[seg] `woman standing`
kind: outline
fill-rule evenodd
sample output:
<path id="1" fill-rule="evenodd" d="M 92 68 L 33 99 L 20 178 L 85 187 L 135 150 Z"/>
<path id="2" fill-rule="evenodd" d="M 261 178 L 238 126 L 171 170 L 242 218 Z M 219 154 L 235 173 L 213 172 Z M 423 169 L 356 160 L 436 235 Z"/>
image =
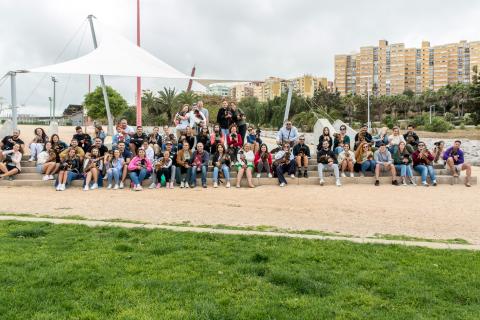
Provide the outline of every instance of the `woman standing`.
<path id="1" fill-rule="evenodd" d="M 34 131 L 34 137 L 30 143 L 29 145 L 30 153 L 30 159 L 27 161 L 35 161 L 35 160 L 39 153 L 43 151 L 45 143 L 49 140 L 45 132 L 42 128 L 36 128 Z"/>
<path id="2" fill-rule="evenodd" d="M 149 177 L 149 176 L 152 171 L 152 163 L 146 158 L 146 154 L 144 148 L 139 148 L 138 153 L 130 162 L 128 166 L 129 174 L 130 178 L 132 182 L 134 191 L 139 191 L 143 190 L 141 185 L 144 180 Z"/>
<path id="3" fill-rule="evenodd" d="M 15 143 L 12 150 L 3 151 L 4 162 L 0 162 L 0 179 L 7 178 L 9 180 L 13 180 L 13 177 L 21 172 L 21 163 L 22 155 L 20 151 L 21 147 L 20 144 Z"/>
<path id="4" fill-rule="evenodd" d="M 108 184 L 107 189 L 112 189 L 112 180 L 115 179 L 115 184 L 113 188 L 115 190 L 119 189 L 120 177 L 121 179 L 123 169 L 124 161 L 123 157 L 121 155 L 119 150 L 115 149 L 112 156 L 111 154 L 107 155 L 106 163 Z"/>
<path id="5" fill-rule="evenodd" d="M 236 187 L 240 189 L 240 182 L 245 172 L 249 188 L 254 188 L 252 180 L 254 165 L 254 160 L 255 156 L 249 144 L 246 144 L 243 149 L 239 150 L 237 154 L 237 159 L 236 166 L 238 171 L 236 181 Z"/>
<path id="6" fill-rule="evenodd" d="M 213 167 L 214 165 L 213 172 L 213 187 L 216 188 L 218 187 L 218 180 L 219 172 L 223 172 L 224 177 L 226 181 L 226 188 L 230 188 L 230 167 L 231 161 L 229 155 L 225 151 L 224 145 L 220 143 L 221 144 L 217 144 L 217 150 L 213 157 L 212 161 Z"/>

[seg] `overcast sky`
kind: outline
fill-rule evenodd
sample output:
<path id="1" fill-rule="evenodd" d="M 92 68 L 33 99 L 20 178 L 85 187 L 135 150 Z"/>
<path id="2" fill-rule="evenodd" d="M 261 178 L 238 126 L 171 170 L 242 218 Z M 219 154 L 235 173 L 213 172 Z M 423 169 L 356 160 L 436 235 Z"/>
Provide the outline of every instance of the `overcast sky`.
<path id="1" fill-rule="evenodd" d="M 248 0 L 169 0 L 141 0 L 142 32 L 142 47 L 184 73 L 189 73 L 193 65 L 197 65 L 197 75 L 234 79 L 263 79 L 269 76 L 292 77 L 307 73 L 334 79 L 334 54 L 357 52 L 360 46 L 376 45 L 379 39 L 387 39 L 390 43 L 403 42 L 410 47 L 419 47 L 422 40 L 428 40 L 434 45 L 465 40 L 480 40 L 480 1 L 453 1 L 366 1 Z M 31 68 L 71 59 L 93 50 L 90 34 L 84 21 L 88 14 L 92 14 L 115 31 L 134 41 L 136 33 L 136 0 L 41 0 L 0 0 L 0 75 L 10 70 Z M 52 95 L 52 86 L 49 75 L 24 74 L 17 77 L 18 103 L 27 105 L 18 112 L 48 115 L 48 97 Z M 80 104 L 88 88 L 86 76 L 58 76 L 57 107 L 59 114 L 69 103 Z M 134 78 L 106 78 L 106 82 L 120 92 L 133 105 L 136 90 Z M 176 86 L 180 90 L 185 89 L 186 83 L 161 80 L 144 79 L 143 89 L 160 90 L 164 86 Z M 8 81 L 0 87 L 0 96 L 4 105 L 10 103 L 10 86 Z M 93 77 L 93 86 L 99 83 L 98 77 Z"/>

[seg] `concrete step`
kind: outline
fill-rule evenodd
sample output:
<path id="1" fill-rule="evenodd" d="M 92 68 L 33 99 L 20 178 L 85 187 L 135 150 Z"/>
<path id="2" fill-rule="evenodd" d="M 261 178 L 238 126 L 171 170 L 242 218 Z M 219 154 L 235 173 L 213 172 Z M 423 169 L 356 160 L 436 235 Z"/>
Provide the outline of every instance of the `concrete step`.
<path id="1" fill-rule="evenodd" d="M 54 187 L 54 181 L 45 181 L 34 179 L 17 179 L 10 181 L 4 179 L 0 180 L 0 186 L 37 186 Z M 291 185 L 319 185 L 319 178 L 312 176 L 308 178 L 294 178 L 286 177 L 287 183 Z M 342 184 L 374 184 L 374 177 L 356 177 L 352 178 L 348 177 L 346 178 L 341 178 Z M 438 184 L 464 184 L 464 177 L 456 179 L 450 176 L 437 176 L 437 180 Z M 256 186 L 267 185 L 278 185 L 278 178 L 263 178 L 253 178 L 253 181 Z M 335 185 L 335 177 L 324 175 L 325 185 Z M 391 182 L 391 178 L 387 176 L 388 177 L 380 177 L 380 183 L 383 185 L 389 185 Z M 80 188 L 83 184 L 83 180 L 75 180 L 72 185 Z M 147 178 L 142 185 L 147 186 L 151 184 L 151 180 Z M 477 177 L 472 177 L 471 182 L 473 185 L 477 185 Z M 420 177 L 416 177 L 416 183 L 418 184 L 422 183 Z M 210 187 L 213 183 L 211 179 L 207 179 L 207 183 Z M 247 185 L 246 178 L 242 179 L 242 185 Z M 201 179 L 197 179 L 197 186 L 201 186 Z M 125 185 L 128 186 L 130 182 L 127 178 Z M 231 180 L 232 185 L 235 185 L 235 179 Z M 104 181 L 104 187 L 108 184 Z"/>

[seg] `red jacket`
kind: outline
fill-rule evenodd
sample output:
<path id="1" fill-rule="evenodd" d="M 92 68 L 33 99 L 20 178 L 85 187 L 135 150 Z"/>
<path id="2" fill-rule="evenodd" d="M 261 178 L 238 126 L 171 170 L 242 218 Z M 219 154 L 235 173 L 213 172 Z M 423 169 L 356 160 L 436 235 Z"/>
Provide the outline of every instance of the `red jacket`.
<path id="1" fill-rule="evenodd" d="M 242 135 L 241 137 L 241 135 L 237 133 L 237 138 L 235 142 L 233 139 L 231 139 L 230 133 L 227 137 L 227 144 L 230 148 L 230 146 L 234 147 L 238 147 L 239 148 L 243 147 Z"/>
<path id="2" fill-rule="evenodd" d="M 254 163 L 255 167 L 256 167 L 258 163 L 259 163 L 261 159 L 260 152 L 258 152 L 255 154 Z M 269 163 L 271 167 L 272 165 L 272 157 L 270 153 L 268 153 L 268 163 Z"/>

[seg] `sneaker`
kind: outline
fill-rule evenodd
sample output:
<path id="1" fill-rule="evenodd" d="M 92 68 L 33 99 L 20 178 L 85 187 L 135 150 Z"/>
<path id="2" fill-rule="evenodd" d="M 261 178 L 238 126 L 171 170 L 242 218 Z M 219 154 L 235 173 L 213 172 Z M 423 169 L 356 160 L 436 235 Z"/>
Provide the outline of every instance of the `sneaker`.
<path id="1" fill-rule="evenodd" d="M 84 185 L 83 191 L 89 191 L 89 187 L 86 185 L 85 187 Z"/>
<path id="2" fill-rule="evenodd" d="M 433 186 L 437 186 L 437 182 L 435 179 L 432 184 Z"/>
<path id="3" fill-rule="evenodd" d="M 120 189 L 124 189 L 124 183 L 122 182 L 120 182 L 119 187 Z"/>
<path id="4" fill-rule="evenodd" d="M 380 184 L 379 180 L 376 180 L 375 182 L 375 186 L 379 186 Z"/>
<path id="5" fill-rule="evenodd" d="M 33 158 L 29 158 L 28 162 L 32 162 L 36 160 Z"/>
<path id="6" fill-rule="evenodd" d="M 181 180 L 180 187 L 180 188 L 184 188 L 185 187 L 185 183 L 182 181 Z"/>
<path id="7" fill-rule="evenodd" d="M 207 188 L 207 184 L 202 184 L 203 189 L 204 188 Z"/>
<path id="8" fill-rule="evenodd" d="M 261 176 L 260 172 L 259 174 L 258 172 L 256 175 L 256 178 L 260 178 Z"/>
<path id="9" fill-rule="evenodd" d="M 351 178 L 355 177 L 354 173 L 352 171 L 350 174 L 350 177 L 353 177 Z"/>
<path id="10" fill-rule="evenodd" d="M 58 184 L 57 185 L 55 189 L 56 191 L 60 191 L 60 186 L 62 185 Z"/>
<path id="11" fill-rule="evenodd" d="M 402 179 L 402 186 L 407 186 L 406 180 L 404 179 Z"/>
<path id="12" fill-rule="evenodd" d="M 185 182 L 185 188 L 189 188 L 189 183 L 187 182 Z"/>
<path id="13" fill-rule="evenodd" d="M 429 184 L 426 182 L 422 182 L 422 186 L 427 187 L 429 187 Z"/>
<path id="14" fill-rule="evenodd" d="M 345 172 L 342 172 L 341 175 L 342 177 L 346 177 L 346 176 Z"/>
<path id="15" fill-rule="evenodd" d="M 149 187 L 147 188 L 152 189 L 153 189 L 157 186 L 156 185 L 155 183 L 151 183 Z"/>
<path id="16" fill-rule="evenodd" d="M 50 175 L 48 176 L 49 180 L 55 180 L 55 177 L 52 175 Z"/>
<path id="17" fill-rule="evenodd" d="M 270 173 L 268 173 L 268 178 L 272 178 L 272 174 Z"/>
<path id="18" fill-rule="evenodd" d="M 174 189 L 174 182 L 170 182 L 169 187 L 170 189 Z"/>
<path id="19" fill-rule="evenodd" d="M 237 183 L 236 188 L 240 188 L 241 187 L 239 183 L 238 185 Z"/>
<path id="20" fill-rule="evenodd" d="M 340 187 L 342 185 L 340 179 L 336 179 L 336 186 Z"/>
<path id="21" fill-rule="evenodd" d="M 285 187 L 286 184 L 282 182 L 282 184 L 281 182 L 279 186 L 281 187 Z"/>
<path id="22" fill-rule="evenodd" d="M 308 175 L 307 170 L 305 170 L 303 176 L 304 178 L 308 178 Z"/>
<path id="23" fill-rule="evenodd" d="M 214 188 L 217 188 L 218 187 L 218 183 L 216 182 L 214 182 L 213 185 Z"/>
<path id="24" fill-rule="evenodd" d="M 143 189 L 143 187 L 141 185 L 137 185 L 137 191 L 142 191 Z"/>
<path id="25" fill-rule="evenodd" d="M 399 184 L 397 180 L 392 180 L 392 185 L 399 186 Z"/>
<path id="26" fill-rule="evenodd" d="M 302 173 L 301 170 L 298 170 L 297 174 L 298 178 L 301 178 L 302 177 Z"/>
<path id="27" fill-rule="evenodd" d="M 94 183 L 91 188 L 91 190 L 98 189 L 98 184 L 96 183 Z"/>
<path id="28" fill-rule="evenodd" d="M 294 176 L 296 175 L 292 174 L 289 176 L 293 179 L 296 177 Z"/>
<path id="29" fill-rule="evenodd" d="M 107 189 L 112 189 L 112 184 L 109 184 L 107 187 Z"/>
<path id="30" fill-rule="evenodd" d="M 60 186 L 60 190 L 58 191 L 65 191 L 66 190 L 66 186 L 67 185 L 63 184 Z"/>
<path id="31" fill-rule="evenodd" d="M 411 179 L 410 177 L 409 183 L 414 186 L 416 186 L 416 181 L 415 183 L 413 176 Z"/>
<path id="32" fill-rule="evenodd" d="M 156 189 L 160 189 L 161 188 L 161 184 L 159 183 L 156 184 Z"/>
<path id="33" fill-rule="evenodd" d="M 320 185 L 323 186 L 325 182 L 324 183 L 324 179 L 320 179 Z"/>
<path id="34" fill-rule="evenodd" d="M 226 188 L 230 188 L 231 186 L 230 182 L 228 181 L 226 184 Z"/>
<path id="35" fill-rule="evenodd" d="M 113 187 L 113 190 L 118 190 L 119 189 L 119 185 L 118 184 L 114 184 L 116 185 Z"/>
<path id="36" fill-rule="evenodd" d="M 48 175 L 44 175 L 42 179 L 42 181 L 48 181 L 49 180 L 49 176 Z"/>

